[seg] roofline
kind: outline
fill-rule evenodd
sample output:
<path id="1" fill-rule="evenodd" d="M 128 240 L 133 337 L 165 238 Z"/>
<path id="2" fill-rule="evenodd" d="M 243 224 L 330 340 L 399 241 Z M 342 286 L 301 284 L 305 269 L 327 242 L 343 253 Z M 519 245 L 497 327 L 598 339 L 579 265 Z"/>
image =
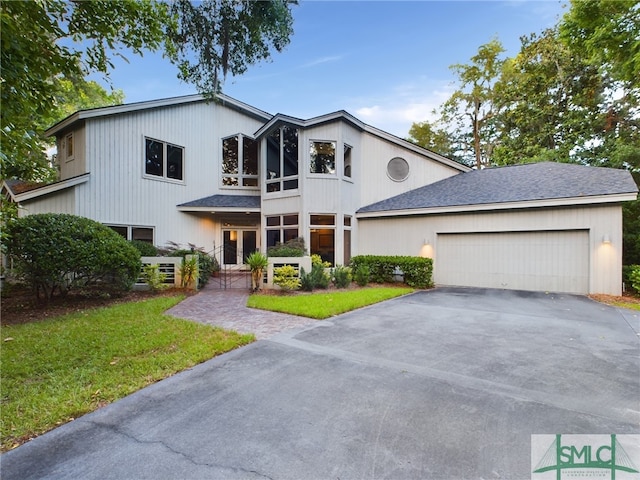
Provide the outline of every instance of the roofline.
<path id="1" fill-rule="evenodd" d="M 306 120 L 279 113 L 275 115 L 266 123 L 262 127 L 256 131 L 255 136 L 257 138 L 263 135 L 279 122 L 291 124 L 304 128 L 313 126 L 338 120 L 344 120 L 353 125 L 360 130 L 365 130 L 366 125 L 355 117 L 343 110 L 311 118 Z"/>
<path id="2" fill-rule="evenodd" d="M 186 206 L 177 206 L 177 210 L 183 212 L 194 212 L 217 213 L 260 213 L 262 208 L 258 207 L 220 207 Z"/>
<path id="3" fill-rule="evenodd" d="M 53 136 L 77 122 L 81 120 L 106 116 L 133 112 L 150 109 L 181 105 L 191 103 L 206 101 L 208 100 L 204 95 L 200 94 L 191 95 L 139 102 L 84 110 L 80 110 L 62 120 L 45 131 L 45 136 Z M 218 94 L 214 99 L 210 101 L 219 103 L 242 111 L 261 120 L 267 121 L 273 115 L 223 94 Z"/>
<path id="4" fill-rule="evenodd" d="M 418 154 L 426 156 L 462 172 L 467 172 L 474 169 L 443 156 L 425 148 L 370 125 L 364 124 L 366 132 L 383 139 L 399 145 L 412 151 Z"/>
<path id="5" fill-rule="evenodd" d="M 62 190 L 87 182 L 90 176 L 90 173 L 86 173 L 81 175 L 33 189 L 23 193 L 13 194 L 13 193 L 6 183 L 4 184 L 11 196 L 13 201 L 17 203 L 30 200 Z"/>
<path id="6" fill-rule="evenodd" d="M 413 143 L 370 125 L 366 124 L 344 110 L 339 111 L 305 120 L 278 113 L 274 116 L 254 134 L 255 138 L 259 138 L 274 127 L 279 122 L 285 123 L 297 126 L 302 128 L 306 128 L 333 121 L 342 120 L 346 121 L 360 130 L 410 150 L 416 153 L 463 172 L 471 171 L 473 169 L 462 164 L 417 145 Z"/>
<path id="7" fill-rule="evenodd" d="M 637 200 L 638 193 L 621 193 L 616 194 L 548 199 L 523 201 L 479 204 L 463 205 L 409 209 L 388 210 L 356 213 L 356 218 L 361 219 L 367 219 L 385 217 L 459 213 L 469 213 L 483 211 L 535 208 L 554 207 L 616 203 Z"/>

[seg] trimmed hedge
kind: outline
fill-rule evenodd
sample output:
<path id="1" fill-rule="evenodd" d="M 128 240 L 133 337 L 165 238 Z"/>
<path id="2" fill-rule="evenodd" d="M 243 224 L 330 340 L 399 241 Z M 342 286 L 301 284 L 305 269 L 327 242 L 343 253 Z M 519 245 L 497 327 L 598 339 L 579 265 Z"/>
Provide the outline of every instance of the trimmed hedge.
<path id="1" fill-rule="evenodd" d="M 390 256 L 361 255 L 351 258 L 351 264 L 352 271 L 357 271 L 366 266 L 369 270 L 369 280 L 376 283 L 390 283 L 394 281 L 394 274 L 396 268 L 402 272 L 404 276 L 404 282 L 409 286 L 416 288 L 427 288 L 433 285 L 432 281 L 433 265 L 431 258 L 404 256 Z"/>

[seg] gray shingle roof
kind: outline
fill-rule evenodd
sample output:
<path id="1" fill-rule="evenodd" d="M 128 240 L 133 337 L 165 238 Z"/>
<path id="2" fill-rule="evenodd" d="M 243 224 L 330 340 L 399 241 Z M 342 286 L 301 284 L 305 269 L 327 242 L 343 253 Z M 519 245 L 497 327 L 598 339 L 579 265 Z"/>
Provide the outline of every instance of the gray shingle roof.
<path id="1" fill-rule="evenodd" d="M 361 208 L 358 213 L 473 205 L 607 195 L 638 192 L 638 188 L 629 172 L 625 170 L 550 162 L 528 164 L 476 170 L 452 176 L 443 180 Z"/>
<path id="2" fill-rule="evenodd" d="M 260 196 L 240 195 L 222 195 L 218 194 L 178 205 L 178 207 L 193 207 L 216 208 L 260 208 Z"/>

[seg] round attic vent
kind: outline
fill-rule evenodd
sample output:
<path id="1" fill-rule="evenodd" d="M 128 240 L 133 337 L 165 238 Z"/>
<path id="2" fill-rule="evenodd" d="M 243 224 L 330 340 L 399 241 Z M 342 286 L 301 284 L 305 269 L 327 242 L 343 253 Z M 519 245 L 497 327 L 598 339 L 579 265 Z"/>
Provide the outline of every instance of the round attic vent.
<path id="1" fill-rule="evenodd" d="M 388 162 L 387 169 L 387 174 L 392 180 L 400 182 L 405 180 L 409 175 L 409 166 L 406 160 L 400 157 L 395 157 Z"/>

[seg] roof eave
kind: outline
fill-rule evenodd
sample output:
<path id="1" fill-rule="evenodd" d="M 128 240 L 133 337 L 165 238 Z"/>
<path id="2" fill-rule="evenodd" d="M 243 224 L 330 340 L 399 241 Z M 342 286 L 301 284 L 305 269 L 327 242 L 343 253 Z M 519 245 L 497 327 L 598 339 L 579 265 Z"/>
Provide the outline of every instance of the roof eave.
<path id="1" fill-rule="evenodd" d="M 388 210 L 356 213 L 356 218 L 361 219 L 387 217 L 442 214 L 457 213 L 466 213 L 483 211 L 502 210 L 512 210 L 530 208 L 561 207 L 584 205 L 619 203 L 627 201 L 632 201 L 637 199 L 637 192 L 590 196 L 535 200 L 522 201 L 465 205 L 460 205 L 437 207 L 409 209 Z"/>
<path id="2" fill-rule="evenodd" d="M 90 173 L 87 173 L 62 181 L 40 187 L 23 193 L 12 195 L 13 201 L 17 203 L 30 200 L 66 189 L 87 182 L 90 176 Z"/>
<path id="3" fill-rule="evenodd" d="M 182 96 L 118 105 L 78 111 L 62 120 L 45 131 L 45 136 L 53 136 L 62 131 L 70 127 L 77 122 L 81 120 L 150 109 L 187 104 L 207 100 L 204 96 L 200 94 Z M 240 110 L 261 120 L 265 121 L 272 117 L 272 115 L 259 109 L 222 94 L 218 94 L 211 102 L 218 102 L 224 105 Z"/>
<path id="4" fill-rule="evenodd" d="M 177 206 L 177 210 L 182 212 L 193 213 L 201 212 L 210 213 L 260 213 L 261 209 L 258 207 L 232 207 L 200 206 Z"/>

